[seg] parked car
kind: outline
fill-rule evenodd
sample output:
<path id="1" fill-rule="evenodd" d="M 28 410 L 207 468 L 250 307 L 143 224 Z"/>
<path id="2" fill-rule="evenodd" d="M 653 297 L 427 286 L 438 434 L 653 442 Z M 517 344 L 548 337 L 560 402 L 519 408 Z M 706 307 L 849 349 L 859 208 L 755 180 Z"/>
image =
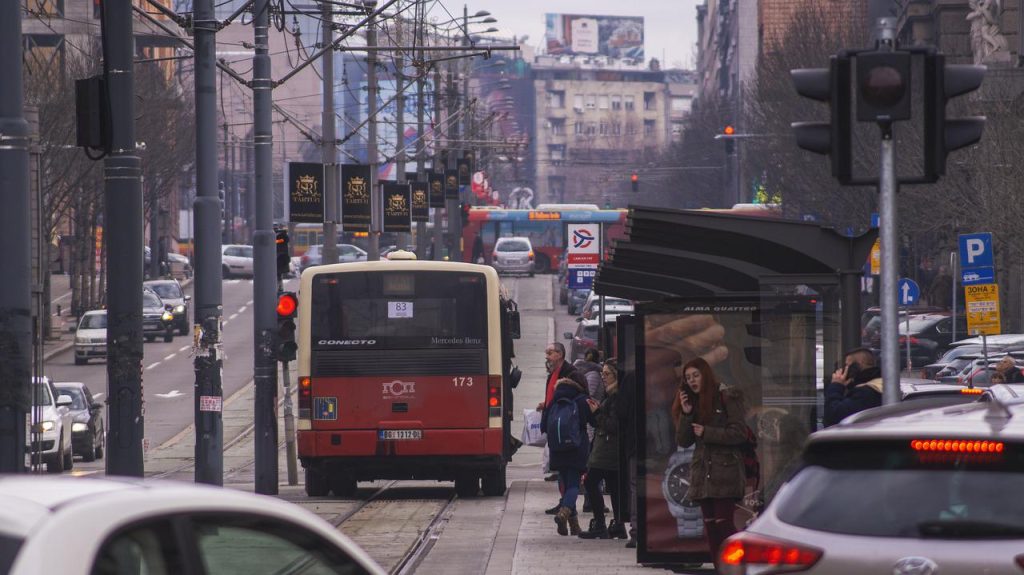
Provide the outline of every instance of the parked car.
<path id="1" fill-rule="evenodd" d="M 367 252 L 357 246 L 350 244 L 338 244 L 338 263 L 344 263 L 367 260 Z M 300 259 L 300 273 L 309 267 L 322 264 L 322 245 L 311 245 Z"/>
<path id="2" fill-rule="evenodd" d="M 73 468 L 72 418 L 70 409 L 72 398 L 57 391 L 49 377 L 44 376 L 33 378 L 33 407 L 29 418 L 31 422 L 26 431 L 26 451 L 31 454 L 33 459 L 45 464 L 47 473 L 59 473 Z"/>
<path id="3" fill-rule="evenodd" d="M 174 326 L 179 335 L 186 335 L 190 332 L 189 313 L 189 303 L 192 297 L 185 294 L 177 280 L 172 279 L 164 280 L 150 280 L 143 283 L 144 286 L 153 290 L 167 306 L 171 306 Z"/>
<path id="4" fill-rule="evenodd" d="M 182 273 L 186 279 L 191 278 L 193 274 L 192 264 L 187 256 L 173 252 L 169 252 L 167 255 L 168 260 L 171 265 L 171 270 L 172 274 L 175 273 L 175 267 L 180 266 Z"/>
<path id="5" fill-rule="evenodd" d="M 575 289 L 569 290 L 567 307 L 569 315 L 579 315 L 582 311 L 585 303 L 590 292 L 588 289 Z"/>
<path id="6" fill-rule="evenodd" d="M 227 244 L 222 246 L 222 278 L 228 278 L 239 276 L 245 276 L 252 277 L 254 272 L 253 261 L 253 249 L 251 245 L 243 245 Z"/>
<path id="7" fill-rule="evenodd" d="M 172 342 L 174 335 L 174 316 L 167 306 L 153 290 L 148 288 L 143 288 L 142 302 L 143 306 L 142 312 L 143 318 L 143 337 L 148 342 L 154 341 L 158 336 L 162 336 L 164 342 Z"/>
<path id="8" fill-rule="evenodd" d="M 908 337 L 910 345 L 911 367 L 918 367 L 933 363 L 950 347 L 952 335 L 952 319 L 949 315 L 935 314 L 910 315 L 909 322 L 905 319 L 900 321 L 898 325 L 899 340 L 898 341 L 901 358 L 900 365 L 906 365 L 907 343 Z M 874 337 L 871 347 L 876 350 L 881 347 L 880 331 Z"/>
<path id="9" fill-rule="evenodd" d="M 575 333 L 569 332 L 564 332 L 564 338 L 571 341 L 568 352 L 569 354 L 568 361 L 571 363 L 578 359 L 583 357 L 587 349 L 597 347 L 600 327 L 598 320 L 581 319 L 578 323 Z"/>
<path id="10" fill-rule="evenodd" d="M 928 379 L 936 379 L 940 374 L 945 375 L 950 374 L 950 369 L 954 373 L 958 372 L 969 360 L 965 358 L 983 353 L 983 346 L 971 344 L 951 347 L 938 359 L 933 363 L 926 365 L 921 368 L 921 377 Z M 990 354 L 999 352 L 1004 348 L 1001 346 L 988 346 L 988 350 Z"/>
<path id="11" fill-rule="evenodd" d="M 491 260 L 493 266 L 498 273 L 524 273 L 532 277 L 535 271 L 534 252 L 529 237 L 502 237 L 497 240 L 493 249 Z"/>
<path id="12" fill-rule="evenodd" d="M 612 319 L 618 315 L 633 313 L 635 309 L 634 304 L 630 301 L 622 298 L 605 296 L 604 301 L 604 313 L 606 321 Z M 599 314 L 600 298 L 591 290 L 586 301 L 581 309 L 581 313 L 584 318 L 591 319 L 597 319 Z"/>
<path id="13" fill-rule="evenodd" d="M 74 344 L 75 360 L 75 365 L 85 365 L 89 359 L 96 357 L 105 359 L 107 355 L 107 310 L 91 310 L 82 315 L 76 328 Z"/>
<path id="14" fill-rule="evenodd" d="M 105 441 L 105 429 L 103 413 L 103 405 L 94 399 L 91 390 L 82 382 L 56 382 L 55 387 L 60 394 L 69 396 L 73 402 L 69 407 L 72 419 L 71 430 L 73 453 L 82 456 L 84 461 L 90 462 L 103 457 Z"/>
<path id="15" fill-rule="evenodd" d="M 758 517 L 741 532 L 727 539 L 721 548 L 719 572 L 727 575 L 789 572 L 836 575 L 871 573 L 1015 573 L 1021 571 L 1021 547 L 1024 542 L 1024 499 L 1005 495 L 1016 492 L 1024 478 L 1024 468 L 1018 464 L 1024 444 L 1024 403 L 1001 400 L 1000 394 L 988 394 L 980 401 L 957 406 L 919 409 L 909 404 L 894 404 L 866 411 L 835 426 L 810 435 L 792 473 Z M 854 500 L 839 494 L 857 492 Z"/>
<path id="16" fill-rule="evenodd" d="M 66 575 L 97 575 L 137 573 L 190 575 L 228 573 L 263 575 L 282 573 L 343 573 L 357 575 L 382 575 L 386 574 L 367 554 L 332 525 L 301 507 L 275 498 L 234 490 L 176 482 L 121 478 L 44 478 L 22 475 L 0 477 L 0 520 L 3 524 L 3 568 L 10 575 L 32 575 L 55 572 Z"/>

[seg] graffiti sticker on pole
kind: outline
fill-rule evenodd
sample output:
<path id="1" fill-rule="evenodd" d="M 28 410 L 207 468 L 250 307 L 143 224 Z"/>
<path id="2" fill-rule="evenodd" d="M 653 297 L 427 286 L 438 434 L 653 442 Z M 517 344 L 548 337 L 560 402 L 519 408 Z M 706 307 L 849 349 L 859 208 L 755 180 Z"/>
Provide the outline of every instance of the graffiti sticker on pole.
<path id="1" fill-rule="evenodd" d="M 589 224 L 568 224 L 567 229 L 568 242 L 567 257 L 568 289 L 592 289 L 593 280 L 601 257 L 600 224 L 591 223 Z"/>

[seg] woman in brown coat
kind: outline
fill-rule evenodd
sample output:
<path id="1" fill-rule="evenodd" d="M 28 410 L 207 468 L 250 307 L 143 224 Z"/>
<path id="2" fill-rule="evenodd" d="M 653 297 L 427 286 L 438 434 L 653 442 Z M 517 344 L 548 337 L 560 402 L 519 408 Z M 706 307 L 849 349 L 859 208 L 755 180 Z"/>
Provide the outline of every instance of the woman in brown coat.
<path id="1" fill-rule="evenodd" d="M 744 495 L 746 480 L 740 446 L 746 441 L 741 397 L 738 391 L 722 388 L 708 363 L 699 357 L 687 362 L 683 369 L 683 381 L 672 409 L 677 415 L 677 444 L 685 448 L 696 444 L 691 465 L 691 479 L 687 498 L 700 503 L 708 543 L 712 558 L 717 563 L 719 548 L 724 540 L 735 532 L 734 514 L 735 506 Z"/>

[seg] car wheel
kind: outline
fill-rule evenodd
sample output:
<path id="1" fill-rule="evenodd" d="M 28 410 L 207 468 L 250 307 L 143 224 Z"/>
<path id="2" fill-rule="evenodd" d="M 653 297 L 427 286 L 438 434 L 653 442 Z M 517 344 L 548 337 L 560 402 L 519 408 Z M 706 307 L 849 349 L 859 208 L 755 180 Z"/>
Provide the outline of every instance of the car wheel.
<path id="1" fill-rule="evenodd" d="M 535 274 L 532 270 L 531 272 L 529 272 L 528 276 L 532 278 L 532 276 L 533 278 Z"/>
<path id="2" fill-rule="evenodd" d="M 478 477 L 471 475 L 461 475 L 455 478 L 454 486 L 456 493 L 460 498 L 465 498 L 474 497 L 478 494 L 480 487 L 480 480 Z"/>
<path id="3" fill-rule="evenodd" d="M 75 365 L 84 365 L 88 362 L 86 358 L 82 358 L 75 356 L 74 361 Z"/>
<path id="4" fill-rule="evenodd" d="M 169 343 L 173 341 L 174 334 L 172 329 L 170 328 L 169 327 L 163 338 L 164 343 Z"/>
<path id="5" fill-rule="evenodd" d="M 231 277 L 231 273 L 229 267 L 225 265 L 223 266 L 222 267 L 222 277 L 223 279 L 227 279 Z"/>
<path id="6" fill-rule="evenodd" d="M 145 335 L 144 338 L 146 342 L 152 342 L 155 340 L 155 336 L 149 335 Z"/>
<path id="7" fill-rule="evenodd" d="M 69 471 L 73 469 L 73 455 L 74 455 L 72 447 L 69 442 L 66 453 L 63 454 L 63 466 L 64 470 Z"/>
<path id="8" fill-rule="evenodd" d="M 59 448 L 53 456 L 46 460 L 46 472 L 52 474 L 58 474 L 63 472 L 64 468 L 63 463 L 64 463 L 63 452 L 63 440 L 61 438 Z"/>
<path id="9" fill-rule="evenodd" d="M 99 443 L 95 447 L 95 459 L 102 459 L 104 455 L 105 432 L 102 432 Z"/>
<path id="10" fill-rule="evenodd" d="M 543 273 L 550 271 L 550 260 L 546 255 L 542 254 L 537 254 L 535 261 L 534 269 L 536 272 Z"/>
<path id="11" fill-rule="evenodd" d="M 96 447 L 96 436 L 91 434 L 90 440 L 82 454 L 83 461 L 88 462 L 95 461 L 97 448 Z"/>
<path id="12" fill-rule="evenodd" d="M 330 488 L 327 475 L 319 468 L 310 466 L 305 468 L 305 472 L 304 485 L 307 496 L 312 497 L 323 497 L 328 495 Z"/>
<path id="13" fill-rule="evenodd" d="M 181 335 L 188 335 L 189 330 L 189 326 L 187 321 L 182 323 L 178 330 L 178 334 Z"/>
<path id="14" fill-rule="evenodd" d="M 338 472 L 330 477 L 331 489 L 336 497 L 352 497 L 356 494 L 357 488 L 357 481 L 354 475 L 349 472 Z"/>
<path id="15" fill-rule="evenodd" d="M 492 497 L 503 496 L 507 488 L 506 469 L 506 465 L 502 464 L 499 469 L 487 474 L 482 477 L 482 488 L 484 495 Z"/>

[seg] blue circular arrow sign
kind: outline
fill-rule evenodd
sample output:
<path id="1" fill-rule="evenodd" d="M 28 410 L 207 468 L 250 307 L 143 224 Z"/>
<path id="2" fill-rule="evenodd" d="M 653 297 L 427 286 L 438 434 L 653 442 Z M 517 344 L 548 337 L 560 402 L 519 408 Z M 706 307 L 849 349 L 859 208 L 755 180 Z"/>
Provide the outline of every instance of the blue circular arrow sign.
<path id="1" fill-rule="evenodd" d="M 913 305 L 918 303 L 920 298 L 920 289 L 918 285 L 914 280 L 907 278 L 900 278 L 898 281 L 898 296 L 899 304 L 905 306 Z"/>

